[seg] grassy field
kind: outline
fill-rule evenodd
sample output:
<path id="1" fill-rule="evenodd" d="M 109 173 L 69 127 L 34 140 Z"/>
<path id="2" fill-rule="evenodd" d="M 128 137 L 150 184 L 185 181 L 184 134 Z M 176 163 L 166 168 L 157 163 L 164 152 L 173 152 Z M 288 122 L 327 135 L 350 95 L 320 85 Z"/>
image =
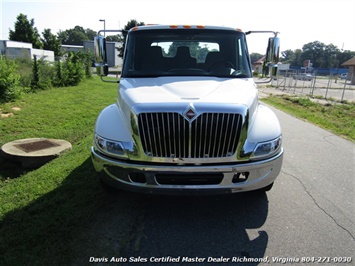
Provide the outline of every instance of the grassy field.
<path id="1" fill-rule="evenodd" d="M 0 105 L 0 113 L 5 114 L 14 113 L 6 118 L 0 118 L 0 146 L 12 140 L 24 138 L 43 137 L 65 139 L 72 143 L 74 149 L 38 169 L 31 171 L 23 170 L 17 165 L 0 158 L 0 265 L 71 265 L 78 249 L 85 247 L 85 234 L 89 231 L 90 223 L 102 206 L 109 200 L 100 185 L 91 163 L 89 147 L 92 145 L 93 129 L 97 115 L 104 107 L 114 102 L 116 98 L 117 84 L 103 83 L 96 77 L 82 83 L 79 87 L 58 88 L 27 95 L 16 102 Z M 354 105 L 319 106 L 306 99 L 271 97 L 262 101 L 272 104 L 306 120 L 313 122 L 354 140 Z"/>
<path id="2" fill-rule="evenodd" d="M 86 222 L 103 202 L 103 193 L 91 164 L 89 148 L 92 143 L 94 123 L 99 112 L 106 106 L 114 102 L 117 92 L 117 85 L 104 83 L 97 78 L 93 78 L 84 82 L 77 87 L 58 88 L 27 95 L 17 102 L 0 105 L 0 113 L 14 112 L 13 116 L 0 119 L 0 146 L 9 141 L 22 138 L 43 137 L 65 139 L 72 143 L 73 149 L 57 159 L 36 170 L 30 171 L 23 170 L 17 165 L 0 158 L 0 265 L 68 265 L 68 258 L 74 257 L 71 248 Z M 21 111 L 13 111 L 13 107 L 21 108 Z"/>
<path id="3" fill-rule="evenodd" d="M 286 95 L 280 96 L 273 96 L 261 99 L 266 103 L 272 105 L 299 118 L 317 125 L 334 133 L 355 142 L 355 103 L 339 104 L 333 104 L 323 105 L 312 101 L 308 98 L 304 97 L 298 97 Z"/>

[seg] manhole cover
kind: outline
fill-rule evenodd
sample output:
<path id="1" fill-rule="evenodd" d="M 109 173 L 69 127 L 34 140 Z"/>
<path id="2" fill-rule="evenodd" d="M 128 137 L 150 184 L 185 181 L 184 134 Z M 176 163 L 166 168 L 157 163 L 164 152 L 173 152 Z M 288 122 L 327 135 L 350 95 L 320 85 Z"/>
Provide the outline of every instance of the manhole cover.
<path id="1" fill-rule="evenodd" d="M 14 146 L 22 150 L 27 153 L 37 151 L 60 146 L 60 144 L 54 142 L 46 139 L 44 140 L 42 140 L 25 143 L 19 144 L 15 144 Z"/>
<path id="2" fill-rule="evenodd" d="M 7 143 L 2 146 L 0 151 L 2 156 L 8 159 L 20 162 L 24 168 L 35 168 L 39 167 L 53 159 L 59 156 L 67 151 L 71 150 L 72 146 L 68 141 L 57 139 L 35 138 L 25 139 L 17 140 Z"/>

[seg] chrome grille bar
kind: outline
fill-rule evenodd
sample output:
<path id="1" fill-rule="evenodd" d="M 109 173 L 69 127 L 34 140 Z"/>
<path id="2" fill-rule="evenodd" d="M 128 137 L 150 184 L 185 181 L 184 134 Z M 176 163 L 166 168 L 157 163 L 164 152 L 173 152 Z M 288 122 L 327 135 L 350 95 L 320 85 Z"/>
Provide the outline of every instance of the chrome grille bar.
<path id="1" fill-rule="evenodd" d="M 242 125 L 241 115 L 233 113 L 204 113 L 200 115 L 194 120 L 190 122 L 178 113 L 168 112 L 164 113 L 142 113 L 138 115 L 138 120 L 139 134 L 144 151 L 146 155 L 154 157 L 173 158 L 216 158 L 232 156 L 236 151 Z"/>

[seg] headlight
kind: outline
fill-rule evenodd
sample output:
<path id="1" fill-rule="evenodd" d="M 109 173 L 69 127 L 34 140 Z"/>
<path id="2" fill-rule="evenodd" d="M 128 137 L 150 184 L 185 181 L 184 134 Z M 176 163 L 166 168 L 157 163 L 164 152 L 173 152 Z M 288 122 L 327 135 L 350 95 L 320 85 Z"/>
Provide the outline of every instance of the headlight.
<path id="1" fill-rule="evenodd" d="M 282 142 L 282 136 L 270 141 L 258 143 L 257 144 L 251 156 L 252 159 L 260 159 L 270 157 L 276 154 L 281 150 Z"/>
<path id="2" fill-rule="evenodd" d="M 117 157 L 123 157 L 127 158 L 127 155 L 125 151 L 124 147 L 121 142 L 109 140 L 103 138 L 97 135 L 95 135 L 95 144 L 98 149 L 103 153 L 109 155 L 111 155 Z"/>

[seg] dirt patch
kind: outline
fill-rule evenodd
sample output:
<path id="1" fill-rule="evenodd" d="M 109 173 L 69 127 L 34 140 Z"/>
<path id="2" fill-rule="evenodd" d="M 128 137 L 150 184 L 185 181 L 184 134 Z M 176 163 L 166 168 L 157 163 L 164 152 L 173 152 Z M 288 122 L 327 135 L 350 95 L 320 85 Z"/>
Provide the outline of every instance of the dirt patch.
<path id="1" fill-rule="evenodd" d="M 9 112 L 3 111 L 0 108 L 0 117 L 2 118 L 6 118 L 14 116 L 14 113 L 13 112 Z M 11 110 L 15 112 L 21 111 L 21 108 L 19 107 L 11 107 Z"/>
<path id="2" fill-rule="evenodd" d="M 0 114 L 1 118 L 7 118 L 13 116 L 14 114 L 10 112 L 11 113 L 2 113 Z"/>

